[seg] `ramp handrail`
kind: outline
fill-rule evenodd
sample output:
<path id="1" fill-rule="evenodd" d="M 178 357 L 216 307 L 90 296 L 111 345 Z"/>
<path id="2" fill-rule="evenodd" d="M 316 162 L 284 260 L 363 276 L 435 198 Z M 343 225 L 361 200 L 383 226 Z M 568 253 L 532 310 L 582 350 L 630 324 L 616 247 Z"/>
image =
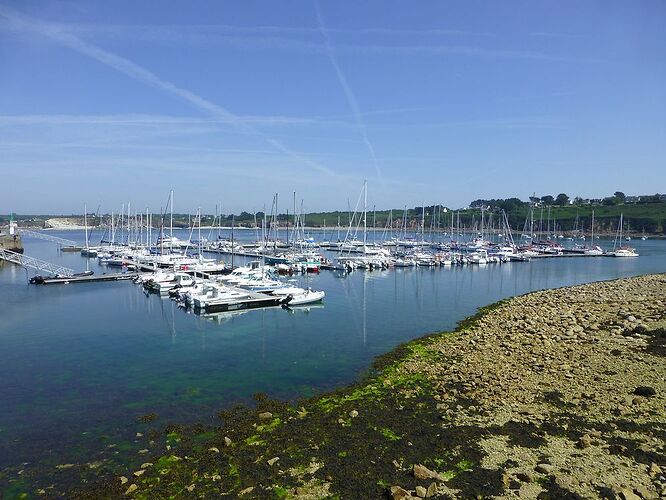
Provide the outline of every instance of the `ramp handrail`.
<path id="1" fill-rule="evenodd" d="M 49 273 L 55 276 L 64 276 L 68 277 L 77 273 L 74 270 L 39 259 L 5 249 L 0 248 L 0 259 L 28 268 L 35 269 L 40 271 Z"/>

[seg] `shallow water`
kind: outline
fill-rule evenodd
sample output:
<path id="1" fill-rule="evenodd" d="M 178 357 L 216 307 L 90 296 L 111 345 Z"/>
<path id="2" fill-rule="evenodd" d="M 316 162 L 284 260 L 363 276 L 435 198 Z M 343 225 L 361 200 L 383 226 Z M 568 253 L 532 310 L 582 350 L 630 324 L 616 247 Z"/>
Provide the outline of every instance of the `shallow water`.
<path id="1" fill-rule="evenodd" d="M 89 460 L 109 443 L 129 439 L 137 431 L 136 417 L 152 412 L 159 414 L 158 422 L 212 421 L 217 410 L 249 399 L 259 391 L 278 398 L 295 398 L 335 388 L 357 379 L 376 357 L 403 342 L 431 332 L 447 330 L 481 306 L 511 296 L 535 290 L 655 272 L 666 272 L 666 241 L 649 240 L 632 242 L 642 256 L 636 259 L 590 258 L 541 259 L 526 263 L 446 268 L 415 268 L 368 272 L 358 271 L 346 276 L 324 270 L 320 275 L 297 279 L 326 292 L 325 304 L 288 311 L 279 308 L 224 314 L 213 320 L 185 313 L 168 300 L 149 295 L 131 282 L 120 282 L 43 286 L 28 285 L 26 270 L 12 265 L 0 265 L 0 297 L 3 312 L 0 325 L 0 468 L 18 469 L 21 462 L 52 464 Z M 25 253 L 83 271 L 87 261 L 77 253 L 59 253 L 54 243 L 25 237 Z M 83 242 L 83 232 L 55 231 L 50 234 Z M 240 239 L 254 239 L 254 233 L 236 231 Z M 90 260 L 91 270 L 106 272 Z"/>

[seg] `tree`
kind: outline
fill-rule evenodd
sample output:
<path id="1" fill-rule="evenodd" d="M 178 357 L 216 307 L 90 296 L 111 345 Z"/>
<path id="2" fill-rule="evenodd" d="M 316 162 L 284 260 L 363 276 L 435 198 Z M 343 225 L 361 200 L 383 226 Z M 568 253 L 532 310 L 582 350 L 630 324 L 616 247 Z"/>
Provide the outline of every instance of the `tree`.
<path id="1" fill-rule="evenodd" d="M 552 205 L 554 203 L 555 199 L 552 195 L 541 196 L 541 202 L 548 205 Z"/>
<path id="2" fill-rule="evenodd" d="M 559 206 L 563 206 L 568 204 L 569 202 L 569 197 L 565 193 L 562 193 L 558 194 L 555 200 L 555 204 Z"/>
<path id="3" fill-rule="evenodd" d="M 584 201 L 582 197 L 578 196 L 574 198 L 573 203 L 575 205 L 579 205 L 583 204 Z"/>
<path id="4" fill-rule="evenodd" d="M 615 205 L 618 203 L 618 199 L 615 197 L 604 197 L 602 203 L 604 204 L 602 205 L 611 206 Z"/>
<path id="5" fill-rule="evenodd" d="M 625 201 L 626 196 L 625 195 L 623 192 L 618 191 L 614 193 L 614 197 L 618 199 L 620 203 L 624 203 Z"/>

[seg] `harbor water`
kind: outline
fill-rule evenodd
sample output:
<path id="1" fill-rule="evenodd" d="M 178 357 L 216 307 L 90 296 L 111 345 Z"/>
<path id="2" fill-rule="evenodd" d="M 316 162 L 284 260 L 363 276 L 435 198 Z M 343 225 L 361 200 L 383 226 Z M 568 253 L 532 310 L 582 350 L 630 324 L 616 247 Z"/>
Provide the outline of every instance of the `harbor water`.
<path id="1" fill-rule="evenodd" d="M 154 427 L 177 422 L 215 422 L 217 410 L 252 401 L 255 392 L 283 399 L 294 399 L 323 392 L 357 380 L 377 356 L 411 339 L 433 332 L 449 330 L 479 307 L 504 298 L 536 290 L 657 272 L 666 272 L 666 240 L 633 241 L 640 258 L 579 257 L 538 259 L 526 262 L 445 268 L 414 267 L 343 274 L 331 271 L 289 278 L 327 294 L 322 304 L 290 309 L 272 308 L 219 314 L 206 317 L 184 312 L 170 299 L 148 294 L 130 281 L 41 286 L 27 284 L 32 273 L 9 263 L 0 264 L 0 296 L 3 311 L 0 330 L 0 492 L 21 469 L 37 466 L 53 471 L 57 465 L 123 458 L 123 453 L 136 455 L 135 433 L 142 428 L 136 419 L 147 414 L 155 414 Z M 98 274 L 110 271 L 76 253 L 60 253 L 55 243 L 24 236 L 25 254 L 82 271 L 88 266 Z M 83 242 L 83 231 L 52 231 L 52 235 Z M 235 231 L 237 239 L 251 241 L 255 232 Z M 187 239 L 187 233 L 178 231 L 178 236 Z"/>

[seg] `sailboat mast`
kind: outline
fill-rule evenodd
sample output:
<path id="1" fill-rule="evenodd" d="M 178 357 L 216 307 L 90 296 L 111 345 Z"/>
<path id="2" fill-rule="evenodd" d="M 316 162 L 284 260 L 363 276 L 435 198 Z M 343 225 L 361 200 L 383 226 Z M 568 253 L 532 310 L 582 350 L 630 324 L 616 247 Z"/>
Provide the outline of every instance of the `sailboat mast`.
<path id="1" fill-rule="evenodd" d="M 202 208 L 198 207 L 198 213 L 197 211 L 198 221 L 198 241 L 199 245 L 198 246 L 198 250 L 200 262 L 203 260 L 202 250 L 203 251 L 201 236 L 201 209 Z"/>
<path id="2" fill-rule="evenodd" d="M 85 247 L 87 251 L 89 247 L 88 239 L 88 235 L 87 216 L 87 207 L 85 203 L 84 206 L 84 220 L 85 232 L 86 245 Z"/>
<path id="3" fill-rule="evenodd" d="M 232 271 L 234 268 L 234 254 L 235 250 L 234 235 L 234 218 L 235 218 L 234 214 L 232 214 L 231 235 L 231 265 Z M 255 214 L 255 227 L 256 225 L 256 212 Z"/>
<path id="4" fill-rule="evenodd" d="M 170 237 L 173 237 L 173 202 L 174 204 L 173 196 L 174 192 L 172 189 L 170 192 Z"/>
<path id="5" fill-rule="evenodd" d="M 363 217 L 364 229 L 364 238 L 363 242 L 364 246 L 364 252 L 366 247 L 367 239 L 367 180 L 364 180 L 364 213 Z"/>

